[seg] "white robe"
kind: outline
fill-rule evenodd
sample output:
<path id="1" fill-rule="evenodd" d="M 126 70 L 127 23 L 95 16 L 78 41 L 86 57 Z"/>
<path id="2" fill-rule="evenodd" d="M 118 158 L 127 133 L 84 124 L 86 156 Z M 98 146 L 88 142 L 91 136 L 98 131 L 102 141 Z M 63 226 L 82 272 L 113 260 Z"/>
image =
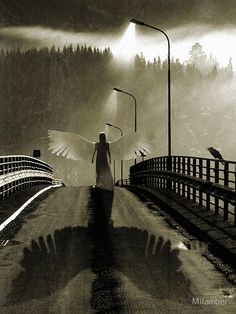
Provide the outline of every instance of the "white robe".
<path id="1" fill-rule="evenodd" d="M 105 190 L 113 191 L 114 187 L 112 173 L 111 175 L 111 170 L 109 165 L 108 160 L 109 143 L 103 143 L 105 144 L 99 142 L 98 144 L 97 142 L 95 148 L 97 153 L 96 162 L 96 187 L 98 187 Z"/>

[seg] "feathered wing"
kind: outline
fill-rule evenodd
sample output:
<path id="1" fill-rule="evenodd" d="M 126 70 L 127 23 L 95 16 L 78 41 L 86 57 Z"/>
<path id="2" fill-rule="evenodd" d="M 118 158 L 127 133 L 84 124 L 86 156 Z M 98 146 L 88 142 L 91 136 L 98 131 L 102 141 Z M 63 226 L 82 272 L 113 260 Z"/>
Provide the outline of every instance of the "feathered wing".
<path id="1" fill-rule="evenodd" d="M 145 156 L 146 155 L 151 152 L 151 146 L 149 142 L 146 138 L 141 135 L 137 133 L 131 133 L 129 134 L 121 137 L 117 140 L 110 142 L 109 145 L 112 159 L 119 160 L 128 160 L 136 158 L 142 155 L 142 152 Z"/>
<path id="2" fill-rule="evenodd" d="M 69 132 L 64 132 L 52 130 L 49 130 L 48 133 L 50 142 L 49 147 L 49 149 L 53 154 L 60 155 L 67 158 L 67 159 L 78 160 L 83 160 L 87 161 L 91 160 L 94 150 L 95 146 L 95 142 L 91 142 L 87 140 L 81 136 L 80 135 Z"/>

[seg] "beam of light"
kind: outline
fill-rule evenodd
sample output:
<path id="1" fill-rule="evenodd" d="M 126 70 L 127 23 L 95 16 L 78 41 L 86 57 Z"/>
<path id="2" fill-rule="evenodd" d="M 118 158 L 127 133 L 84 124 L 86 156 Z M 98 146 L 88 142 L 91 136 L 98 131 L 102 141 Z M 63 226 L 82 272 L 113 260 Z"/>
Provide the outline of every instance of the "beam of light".
<path id="1" fill-rule="evenodd" d="M 116 120 L 117 116 L 117 93 L 116 93 L 112 91 L 111 92 L 104 106 L 100 116 L 101 116 L 102 121 L 101 122 L 104 126 L 106 123 L 107 122 L 112 122 Z"/>
<path id="2" fill-rule="evenodd" d="M 106 136 L 106 140 L 109 141 L 109 136 L 110 138 L 109 134 L 110 136 L 109 131 L 110 133 L 109 126 L 105 125 L 104 129 L 102 130 L 103 134 L 104 132 Z"/>
<path id="3" fill-rule="evenodd" d="M 39 48 L 47 46 L 50 47 L 54 45 L 59 48 L 65 46 L 72 45 L 75 49 L 78 44 L 104 49 L 109 46 L 116 57 L 125 61 L 130 61 L 137 54 L 142 53 L 147 61 L 153 61 L 154 57 L 160 56 L 162 60 L 167 58 L 167 50 L 165 38 L 161 34 L 147 30 L 138 35 L 135 39 L 135 24 L 130 23 L 122 37 L 118 34 L 106 33 L 101 34 L 88 32 L 79 33 L 38 26 L 39 27 L 4 27 L 0 28 L 0 35 L 1 39 L 0 48 L 10 49 L 19 45 L 23 49 L 34 47 Z M 203 47 L 203 49 L 208 56 L 211 54 L 215 57 L 221 66 L 226 66 L 231 56 L 235 72 L 236 70 L 236 59 L 234 56 L 236 37 L 236 28 L 227 25 L 223 28 L 214 28 L 207 25 L 197 25 L 191 24 L 167 30 L 169 36 L 171 41 L 171 56 L 178 59 L 183 62 L 189 59 L 189 52 L 194 44 L 198 41 Z"/>
<path id="4" fill-rule="evenodd" d="M 113 47 L 113 51 L 115 56 L 122 60 L 126 62 L 129 62 L 133 60 L 137 52 L 136 46 L 135 33 L 135 24 L 131 23 L 130 23 L 127 28 L 124 34 L 117 44 Z"/>
<path id="5" fill-rule="evenodd" d="M 119 138 L 120 138 L 120 136 L 119 131 L 114 129 L 114 128 L 107 125 L 106 124 L 103 130 L 103 131 L 106 135 L 107 141 L 113 141 Z"/>

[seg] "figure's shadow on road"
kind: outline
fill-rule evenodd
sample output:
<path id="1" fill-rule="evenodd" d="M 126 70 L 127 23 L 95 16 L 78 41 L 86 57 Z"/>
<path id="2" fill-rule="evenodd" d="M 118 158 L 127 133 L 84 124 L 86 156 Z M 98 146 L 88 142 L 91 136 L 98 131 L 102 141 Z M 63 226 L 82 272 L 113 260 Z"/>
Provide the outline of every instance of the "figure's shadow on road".
<path id="1" fill-rule="evenodd" d="M 149 236 L 147 231 L 134 228 L 120 227 L 114 228 L 110 220 L 113 196 L 112 192 L 93 191 L 88 210 L 91 217 L 88 227 L 68 227 L 55 231 L 53 235 L 48 235 L 32 241 L 30 246 L 24 248 L 21 262 L 22 270 L 12 284 L 12 290 L 8 297 L 8 304 L 22 302 L 27 300 L 44 298 L 62 289 L 77 275 L 84 270 L 91 269 L 95 276 L 91 289 L 91 307 L 98 311 L 110 311 L 121 312 L 125 302 L 125 293 L 122 281 L 122 276 L 127 277 L 137 288 L 147 293 L 152 297 L 159 299 L 173 298 L 179 302 L 188 302 L 192 296 L 190 288 L 190 283 L 181 270 L 181 263 L 178 249 L 171 249 L 171 244 L 169 240 L 165 240 L 161 237 Z"/>

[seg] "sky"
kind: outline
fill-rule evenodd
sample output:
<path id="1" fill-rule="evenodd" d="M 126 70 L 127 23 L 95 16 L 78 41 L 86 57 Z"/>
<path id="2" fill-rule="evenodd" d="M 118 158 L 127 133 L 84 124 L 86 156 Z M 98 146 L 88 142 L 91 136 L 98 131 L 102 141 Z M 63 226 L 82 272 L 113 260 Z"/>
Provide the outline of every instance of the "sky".
<path id="1" fill-rule="evenodd" d="M 136 0 L 85 0 L 43 0 L 39 1 L 31 0 L 26 0 L 22 1 L 16 0 L 1 0 L 0 4 L 1 12 L 1 23 L 4 25 L 43 25 L 51 27 L 62 27 L 66 29 L 81 31 L 105 31 L 120 30 L 127 21 L 133 17 L 140 19 L 144 19 L 167 29 L 174 27 L 191 23 L 202 24 L 204 23 L 219 26 L 227 24 L 236 25 L 235 17 L 236 13 L 235 0 Z"/>
<path id="2" fill-rule="evenodd" d="M 135 18 L 162 29 L 168 34 L 171 42 L 171 56 L 183 62 L 189 59 L 189 51 L 194 43 L 199 42 L 208 56 L 212 54 L 222 66 L 226 65 L 232 57 L 234 69 L 236 69 L 236 60 L 234 56 L 236 37 L 236 0 L 230 0 L 128 0 L 105 0 L 101 1 L 93 0 L 52 0 L 42 1 L 26 0 L 22 1 L 12 0 L 0 0 L 0 47 L 9 49 L 18 45 L 23 48 L 49 46 L 54 45 L 58 47 L 71 44 L 75 46 L 79 44 L 85 44 L 100 48 L 111 47 L 113 53 L 127 61 L 133 56 L 142 52 L 146 59 L 152 61 L 154 57 L 161 56 L 162 59 L 166 58 L 166 41 L 163 35 L 155 31 L 139 26 L 130 29 L 130 19 Z"/>

